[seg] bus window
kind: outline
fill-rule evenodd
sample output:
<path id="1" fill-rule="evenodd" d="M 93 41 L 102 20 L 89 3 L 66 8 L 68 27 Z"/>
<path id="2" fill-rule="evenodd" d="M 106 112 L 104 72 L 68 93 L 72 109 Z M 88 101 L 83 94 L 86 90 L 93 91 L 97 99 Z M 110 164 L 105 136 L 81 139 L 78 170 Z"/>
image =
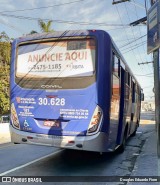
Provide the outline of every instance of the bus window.
<path id="1" fill-rule="evenodd" d="M 115 75 L 120 77 L 120 61 L 117 56 L 116 56 L 114 52 L 113 53 L 113 71 Z"/>
<path id="2" fill-rule="evenodd" d="M 84 40 L 80 41 L 71 41 L 67 42 L 67 50 L 77 50 L 86 49 L 86 43 L 88 43 Z"/>
<path id="3" fill-rule="evenodd" d="M 126 84 L 130 87 L 132 87 L 132 82 L 131 84 L 132 78 L 129 73 L 129 72 L 126 71 Z"/>
<path id="4" fill-rule="evenodd" d="M 120 93 L 120 87 L 119 78 L 117 76 L 113 75 L 113 79 L 112 92 L 111 107 L 111 119 L 113 116 L 115 120 L 115 118 L 118 119 L 119 113 L 119 109 Z"/>
<path id="5" fill-rule="evenodd" d="M 131 79 L 129 72 L 128 75 L 128 83 L 127 81 L 128 85 L 129 87 L 130 85 L 130 77 Z"/>
<path id="6" fill-rule="evenodd" d="M 135 103 L 135 84 L 136 83 L 132 82 L 132 103 Z"/>

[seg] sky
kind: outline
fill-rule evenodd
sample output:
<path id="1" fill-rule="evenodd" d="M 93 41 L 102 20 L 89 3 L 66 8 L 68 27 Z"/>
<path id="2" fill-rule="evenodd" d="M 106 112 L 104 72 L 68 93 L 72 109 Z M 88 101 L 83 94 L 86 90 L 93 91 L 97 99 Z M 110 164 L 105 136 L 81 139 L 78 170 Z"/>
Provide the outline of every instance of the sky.
<path id="1" fill-rule="evenodd" d="M 129 66 L 139 82 L 144 92 L 146 100 L 153 100 L 154 98 L 153 89 L 154 85 L 153 72 L 153 63 L 142 65 L 144 64 L 138 65 L 138 63 L 150 62 L 153 61 L 152 54 L 148 55 L 147 52 L 147 26 L 142 24 L 138 26 L 129 26 L 129 23 L 133 22 L 137 20 L 146 16 L 146 12 L 150 7 L 150 0 L 146 0 L 146 7 L 145 4 L 145 0 L 132 0 L 129 2 L 121 3 L 114 5 L 112 4 L 113 0 L 26 0 L 0 0 L 0 32 L 5 31 L 9 37 L 16 38 L 29 33 L 34 30 L 40 33 L 41 32 L 40 28 L 38 24 L 38 19 L 47 20 L 53 20 L 52 27 L 55 31 L 73 30 L 86 29 L 99 29 L 107 31 L 111 36 L 121 52 Z"/>

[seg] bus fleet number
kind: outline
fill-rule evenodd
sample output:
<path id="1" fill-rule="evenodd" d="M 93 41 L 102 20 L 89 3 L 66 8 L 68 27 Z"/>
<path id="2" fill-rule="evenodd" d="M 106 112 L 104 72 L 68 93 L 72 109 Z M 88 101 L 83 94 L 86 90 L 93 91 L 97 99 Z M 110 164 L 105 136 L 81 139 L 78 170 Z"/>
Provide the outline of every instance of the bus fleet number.
<path id="1" fill-rule="evenodd" d="M 51 105 L 60 106 L 64 106 L 65 104 L 65 99 L 63 98 L 49 98 L 51 99 L 44 98 L 40 98 L 37 100 L 39 100 L 38 104 L 41 105 Z"/>

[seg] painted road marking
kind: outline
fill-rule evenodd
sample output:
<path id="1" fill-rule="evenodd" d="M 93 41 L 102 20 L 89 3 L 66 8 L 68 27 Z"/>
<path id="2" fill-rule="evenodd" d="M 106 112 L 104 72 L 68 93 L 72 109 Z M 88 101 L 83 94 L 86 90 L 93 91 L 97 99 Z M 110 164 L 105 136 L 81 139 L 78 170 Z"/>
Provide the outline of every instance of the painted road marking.
<path id="1" fill-rule="evenodd" d="M 36 162 L 40 161 L 44 159 L 52 156 L 64 150 L 65 149 L 61 149 L 51 154 L 49 154 L 40 158 L 36 159 L 25 164 L 12 169 L 2 173 L 1 172 L 0 176 L 8 175 L 7 174 L 15 171 L 19 169 L 23 168 L 32 164 Z"/>
<path id="2" fill-rule="evenodd" d="M 142 134 L 142 131 L 137 131 L 136 134 Z"/>

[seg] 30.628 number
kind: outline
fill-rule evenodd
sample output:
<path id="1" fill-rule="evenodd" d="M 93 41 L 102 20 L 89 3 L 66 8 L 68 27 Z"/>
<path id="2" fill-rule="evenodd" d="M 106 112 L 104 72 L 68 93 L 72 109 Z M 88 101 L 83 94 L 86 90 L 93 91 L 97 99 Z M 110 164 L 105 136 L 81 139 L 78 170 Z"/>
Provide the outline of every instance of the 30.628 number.
<path id="1" fill-rule="evenodd" d="M 45 98 L 39 98 L 38 100 L 38 104 L 41 105 L 51 105 L 60 106 L 64 106 L 65 104 L 65 99 L 63 98 L 49 98 L 51 99 Z"/>

